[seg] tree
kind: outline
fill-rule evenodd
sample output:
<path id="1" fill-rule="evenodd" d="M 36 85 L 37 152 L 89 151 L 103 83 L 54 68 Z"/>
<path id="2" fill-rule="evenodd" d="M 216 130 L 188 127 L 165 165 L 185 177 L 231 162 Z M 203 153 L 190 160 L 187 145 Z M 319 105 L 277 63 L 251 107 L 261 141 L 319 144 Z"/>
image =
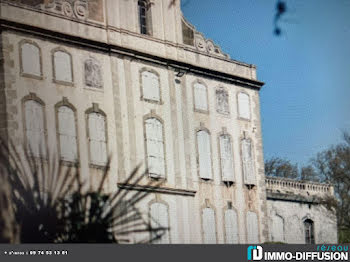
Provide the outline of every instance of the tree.
<path id="1" fill-rule="evenodd" d="M 343 142 L 324 151 L 317 154 L 317 155 L 312 161 L 314 167 L 316 171 L 321 177 L 323 181 L 332 183 L 334 187 L 336 197 L 338 201 L 336 203 L 339 237 L 339 243 L 350 243 L 350 134 L 346 131 L 343 135 Z"/>
<path id="2" fill-rule="evenodd" d="M 299 177 L 297 165 L 293 165 L 289 160 L 287 160 L 280 158 L 276 157 L 265 161 L 265 176 L 280 177 L 293 179 L 297 179 Z"/>
<path id="3" fill-rule="evenodd" d="M 300 179 L 304 181 L 312 181 L 319 182 L 320 180 L 320 178 L 318 174 L 315 170 L 313 166 L 312 165 L 308 165 L 306 166 L 301 168 L 300 175 Z"/>

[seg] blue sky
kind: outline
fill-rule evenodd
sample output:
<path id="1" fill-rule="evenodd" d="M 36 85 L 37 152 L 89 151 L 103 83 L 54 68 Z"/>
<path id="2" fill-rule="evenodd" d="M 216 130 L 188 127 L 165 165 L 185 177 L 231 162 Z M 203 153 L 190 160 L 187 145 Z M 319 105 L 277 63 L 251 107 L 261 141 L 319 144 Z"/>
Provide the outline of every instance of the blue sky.
<path id="1" fill-rule="evenodd" d="M 257 65 L 258 79 L 266 83 L 261 92 L 261 106 L 264 149 L 265 159 L 276 156 L 289 159 L 299 164 L 307 164 L 310 157 L 331 145 L 341 141 L 342 130 L 350 130 L 350 0 L 287 0 L 288 11 L 280 24 L 283 35 L 277 38 L 273 33 L 273 22 L 276 0 L 182 0 L 183 5 L 182 9 L 186 19 L 208 38 L 212 39 L 227 53 L 234 59 Z"/>

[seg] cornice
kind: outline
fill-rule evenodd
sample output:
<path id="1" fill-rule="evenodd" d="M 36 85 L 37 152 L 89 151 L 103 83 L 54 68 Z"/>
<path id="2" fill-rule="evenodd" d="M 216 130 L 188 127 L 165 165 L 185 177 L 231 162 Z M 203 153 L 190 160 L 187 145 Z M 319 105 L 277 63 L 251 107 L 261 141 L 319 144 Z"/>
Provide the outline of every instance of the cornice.
<path id="1" fill-rule="evenodd" d="M 192 190 L 180 189 L 164 187 L 158 187 L 143 185 L 135 185 L 122 183 L 118 183 L 118 188 L 128 190 L 132 190 L 145 192 L 156 193 L 164 194 L 177 195 L 185 196 L 194 197 L 196 193 L 196 191 Z"/>
<path id="2" fill-rule="evenodd" d="M 128 48 L 95 40 L 88 39 L 54 31 L 34 26 L 11 21 L 0 19 L 0 25 L 2 31 L 6 30 L 18 32 L 43 38 L 84 48 L 94 49 L 111 55 L 124 56 L 145 61 L 172 68 L 177 71 L 199 75 L 207 77 L 253 89 L 258 90 L 265 84 L 259 81 L 214 70 L 199 66 L 151 54 Z M 251 67 L 255 67 L 252 64 Z"/>

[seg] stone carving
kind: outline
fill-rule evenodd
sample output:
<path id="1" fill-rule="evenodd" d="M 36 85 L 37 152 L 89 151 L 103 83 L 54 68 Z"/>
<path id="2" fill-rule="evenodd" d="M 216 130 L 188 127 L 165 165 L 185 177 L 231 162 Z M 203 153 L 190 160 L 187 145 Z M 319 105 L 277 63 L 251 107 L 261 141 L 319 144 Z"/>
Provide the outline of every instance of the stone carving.
<path id="1" fill-rule="evenodd" d="M 220 47 L 214 44 L 212 40 L 208 39 L 205 39 L 203 35 L 201 33 L 197 32 L 195 32 L 194 39 L 195 40 L 194 42 L 196 49 L 202 52 L 205 52 L 214 55 L 221 56 L 227 58 L 229 58 L 229 55 L 223 53 Z"/>
<path id="2" fill-rule="evenodd" d="M 41 4 L 40 7 L 41 9 L 50 11 L 54 13 L 60 14 L 68 17 L 77 19 L 82 20 L 86 20 L 88 16 L 88 0 L 50 0 L 45 3 L 46 4 Z"/>
<path id="3" fill-rule="evenodd" d="M 102 82 L 102 75 L 101 68 L 99 64 L 95 59 L 90 58 L 86 60 L 84 64 L 85 74 L 85 80 L 86 86 L 95 88 L 99 88 L 101 89 L 103 85 Z"/>

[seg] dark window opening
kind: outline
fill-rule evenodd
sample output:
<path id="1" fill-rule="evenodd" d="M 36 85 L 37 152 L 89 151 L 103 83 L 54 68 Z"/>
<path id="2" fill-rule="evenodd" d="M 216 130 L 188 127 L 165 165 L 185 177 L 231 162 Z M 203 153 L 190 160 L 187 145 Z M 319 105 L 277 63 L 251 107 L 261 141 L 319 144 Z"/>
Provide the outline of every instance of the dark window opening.
<path id="1" fill-rule="evenodd" d="M 139 1 L 138 2 L 139 15 L 140 33 L 143 34 L 150 34 L 149 25 L 150 24 L 149 17 L 150 16 L 149 11 L 150 13 L 149 7 L 147 1 L 143 1 L 141 0 Z"/>
<path id="2" fill-rule="evenodd" d="M 314 224 L 312 220 L 308 219 L 304 221 L 305 238 L 305 243 L 308 244 L 315 244 L 314 235 Z"/>

